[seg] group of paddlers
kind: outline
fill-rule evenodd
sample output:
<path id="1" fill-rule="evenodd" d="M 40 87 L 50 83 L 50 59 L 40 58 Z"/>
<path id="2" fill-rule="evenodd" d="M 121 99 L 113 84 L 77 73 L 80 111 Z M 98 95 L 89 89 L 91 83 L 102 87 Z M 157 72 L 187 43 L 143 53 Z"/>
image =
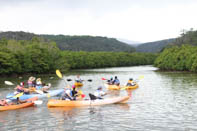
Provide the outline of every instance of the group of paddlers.
<path id="1" fill-rule="evenodd" d="M 31 76 L 31 78 L 30 76 L 27 82 L 27 86 L 25 88 L 25 84 L 26 83 L 22 82 L 18 85 L 15 87 L 16 92 L 15 93 L 15 94 L 23 92 L 26 94 L 36 93 L 37 90 L 40 90 L 44 92 L 45 93 L 47 93 L 47 91 L 51 86 L 51 85 L 49 82 L 48 84 L 42 83 L 41 78 L 37 78 L 37 80 L 35 77 Z"/>
<path id="2" fill-rule="evenodd" d="M 80 100 L 84 98 L 85 97 L 85 93 L 84 95 L 83 93 L 76 85 L 72 85 L 72 89 L 69 85 L 64 88 L 64 92 L 62 94 L 60 98 L 62 100 Z M 102 90 L 102 86 L 99 86 L 95 92 L 94 94 L 89 93 L 90 99 L 102 99 L 102 95 L 103 96 L 107 94 Z M 78 74 L 75 80 L 75 82 L 80 83 L 82 83 L 83 79 L 82 81 L 80 77 Z"/>
<path id="3" fill-rule="evenodd" d="M 117 76 L 116 77 L 115 75 L 114 80 L 112 76 L 111 79 L 107 80 L 107 84 L 111 85 L 115 85 L 119 86 L 120 84 L 120 82 Z M 136 85 L 136 82 L 132 79 L 134 78 L 130 78 L 127 83 L 126 86 L 132 86 Z"/>

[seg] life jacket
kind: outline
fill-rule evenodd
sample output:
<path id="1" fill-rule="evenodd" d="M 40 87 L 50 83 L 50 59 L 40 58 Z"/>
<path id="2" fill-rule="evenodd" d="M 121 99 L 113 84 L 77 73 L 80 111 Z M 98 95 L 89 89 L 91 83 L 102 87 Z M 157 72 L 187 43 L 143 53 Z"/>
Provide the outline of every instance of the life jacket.
<path id="1" fill-rule="evenodd" d="M 128 83 L 130 83 L 130 84 L 134 82 L 131 80 L 129 80 Z"/>
<path id="2" fill-rule="evenodd" d="M 17 92 L 23 92 L 24 91 L 22 86 L 17 85 L 16 90 L 17 88 Z"/>
<path id="3" fill-rule="evenodd" d="M 27 81 L 28 87 L 34 87 L 34 83 L 32 81 L 28 81 L 28 83 Z"/>

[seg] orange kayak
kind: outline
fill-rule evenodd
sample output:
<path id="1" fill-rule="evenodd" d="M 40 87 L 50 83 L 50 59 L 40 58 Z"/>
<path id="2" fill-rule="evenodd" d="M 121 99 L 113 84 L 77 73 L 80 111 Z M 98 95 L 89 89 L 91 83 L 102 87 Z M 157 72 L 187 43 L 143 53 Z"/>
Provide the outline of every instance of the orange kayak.
<path id="1" fill-rule="evenodd" d="M 14 105 L 0 106 L 0 111 L 13 110 L 17 109 L 24 108 L 32 106 L 34 106 L 34 102 L 32 102 L 38 99 L 37 97 L 34 97 L 26 100 L 27 102 L 26 103 L 16 104 Z"/>
<path id="2" fill-rule="evenodd" d="M 47 105 L 49 106 L 47 107 L 74 107 L 89 106 L 96 106 L 110 104 L 121 103 L 126 101 L 131 97 L 127 96 L 118 96 L 120 97 L 108 98 L 103 99 L 89 100 L 75 101 L 59 100 L 52 99 L 48 101 Z"/>
<path id="3" fill-rule="evenodd" d="M 34 103 L 32 102 L 30 103 L 24 103 L 15 105 L 1 106 L 0 107 L 0 111 L 13 110 L 23 108 L 29 107 L 34 105 Z"/>
<path id="4" fill-rule="evenodd" d="M 110 90 L 120 90 L 121 87 L 116 85 L 114 85 L 104 84 L 107 89 Z"/>

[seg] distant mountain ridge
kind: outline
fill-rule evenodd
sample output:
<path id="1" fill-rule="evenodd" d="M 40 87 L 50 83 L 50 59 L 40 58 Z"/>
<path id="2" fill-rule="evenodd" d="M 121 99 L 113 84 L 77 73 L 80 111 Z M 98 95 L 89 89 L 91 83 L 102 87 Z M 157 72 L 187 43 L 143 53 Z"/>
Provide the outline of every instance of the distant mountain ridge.
<path id="1" fill-rule="evenodd" d="M 145 43 L 138 45 L 140 46 L 135 47 L 137 52 L 149 52 L 156 53 L 162 51 L 163 49 L 164 48 L 170 44 L 173 44 L 171 43 L 175 42 L 176 39 L 174 38 L 170 39 L 162 40 L 158 41 Z"/>
<path id="2" fill-rule="evenodd" d="M 64 50 L 79 51 L 105 51 L 126 52 L 134 52 L 135 50 L 135 48 L 125 43 L 121 42 L 114 38 L 110 38 L 97 36 L 74 36 L 56 35 L 41 35 L 41 37 L 42 37 L 49 40 L 55 41 L 60 49 Z"/>
<path id="3" fill-rule="evenodd" d="M 133 41 L 125 39 L 119 38 L 116 39 L 122 42 L 126 43 L 134 47 L 136 47 L 140 45 L 141 43 L 142 42 Z"/>
<path id="4" fill-rule="evenodd" d="M 52 41 L 56 42 L 57 46 L 62 50 L 75 51 L 101 51 L 120 52 L 134 52 L 135 50 L 135 48 L 123 42 L 121 42 L 114 38 L 110 38 L 97 36 L 96 37 L 90 36 L 75 36 L 57 35 L 45 35 L 47 34 L 40 35 L 32 33 L 25 32 L 21 31 L 17 32 L 7 31 L 9 32 L 0 32 L 0 39 L 2 38 L 18 40 L 30 40 L 34 37 L 39 37 L 47 41 Z"/>

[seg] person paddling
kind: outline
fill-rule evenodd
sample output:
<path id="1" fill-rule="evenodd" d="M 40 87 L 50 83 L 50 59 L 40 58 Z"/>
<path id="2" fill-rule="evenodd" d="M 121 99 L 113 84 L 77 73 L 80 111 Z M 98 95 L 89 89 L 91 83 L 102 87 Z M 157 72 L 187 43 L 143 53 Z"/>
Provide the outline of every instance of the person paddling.
<path id="1" fill-rule="evenodd" d="M 9 105 L 6 101 L 6 99 L 2 99 L 1 101 L 0 99 L 0 106 L 5 106 Z"/>
<path id="2" fill-rule="evenodd" d="M 113 84 L 119 86 L 120 84 L 120 82 L 117 76 L 115 76 L 115 78 L 113 82 Z"/>
<path id="3" fill-rule="evenodd" d="M 127 83 L 126 86 L 134 86 L 135 84 L 132 78 L 130 78 Z"/>
<path id="4" fill-rule="evenodd" d="M 37 78 L 36 81 L 36 89 L 39 90 L 42 88 L 42 83 L 41 78 Z"/>
<path id="5" fill-rule="evenodd" d="M 35 81 L 36 78 L 32 76 L 30 77 L 29 78 L 27 82 L 28 88 L 35 87 L 36 84 Z"/>
<path id="6" fill-rule="evenodd" d="M 14 89 L 17 91 L 13 94 L 17 94 L 23 92 L 24 92 L 24 82 L 21 82 L 19 86 L 18 84 Z"/>
<path id="7" fill-rule="evenodd" d="M 112 85 L 113 83 L 113 77 L 111 77 L 110 80 L 107 81 L 107 84 Z"/>
<path id="8" fill-rule="evenodd" d="M 47 92 L 50 87 L 51 89 L 51 83 L 46 84 L 44 83 L 43 82 L 43 86 L 42 91 L 45 93 L 49 93 Z"/>
<path id="9" fill-rule="evenodd" d="M 65 86 L 64 91 L 61 96 L 60 99 L 63 100 L 72 100 L 72 89 L 71 91 L 70 87 L 66 87 Z"/>
<path id="10" fill-rule="evenodd" d="M 99 99 L 104 99 L 102 97 L 107 94 L 107 93 L 102 90 L 102 86 L 99 86 L 96 91 L 95 93 L 94 91 L 94 95 Z"/>
<path id="11" fill-rule="evenodd" d="M 82 83 L 83 81 L 82 79 L 81 81 L 80 75 L 77 75 L 75 81 L 79 83 Z"/>
<path id="12" fill-rule="evenodd" d="M 72 100 L 76 100 L 78 96 L 78 91 L 76 91 L 76 86 L 74 84 L 72 87 L 72 92 L 71 90 L 72 96 Z"/>

